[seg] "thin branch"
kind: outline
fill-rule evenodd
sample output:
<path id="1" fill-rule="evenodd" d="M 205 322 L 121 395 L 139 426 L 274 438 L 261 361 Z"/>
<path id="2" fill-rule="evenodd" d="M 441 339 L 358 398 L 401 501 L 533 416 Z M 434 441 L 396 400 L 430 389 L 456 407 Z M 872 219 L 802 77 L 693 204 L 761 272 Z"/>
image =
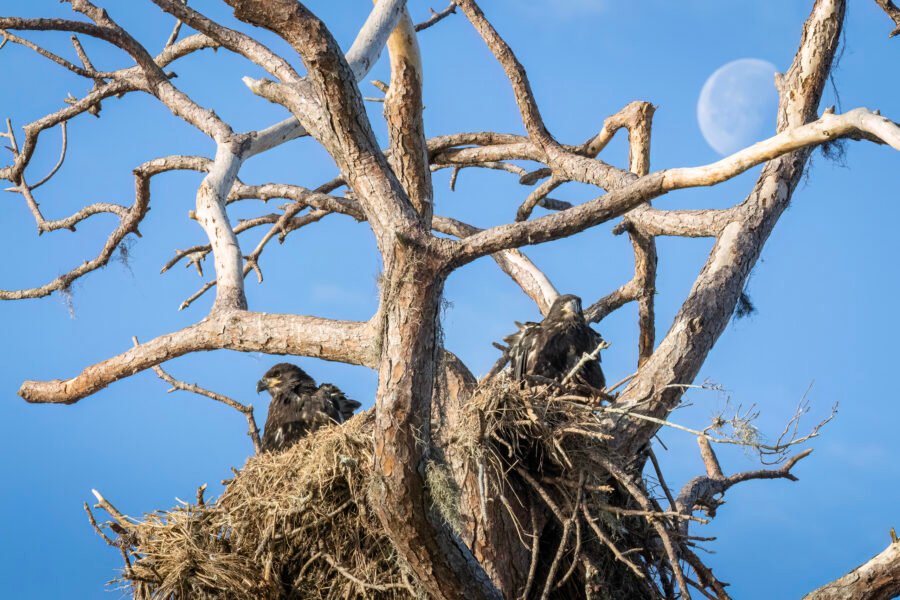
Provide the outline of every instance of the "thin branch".
<path id="1" fill-rule="evenodd" d="M 182 19 L 176 19 L 173 29 L 170 35 L 164 45 L 164 47 L 170 46 L 176 42 L 181 30 L 183 23 Z M 185 6 L 188 0 L 180 0 Z"/>
<path id="2" fill-rule="evenodd" d="M 544 589 L 540 600 L 547 600 L 550 596 L 551 592 L 558 588 L 564 581 L 555 582 L 555 577 L 568 545 L 568 542 L 573 526 L 577 519 L 579 509 L 582 503 L 583 490 L 585 475 L 582 471 L 579 480 L 576 497 L 572 508 L 570 517 L 563 522 L 563 529 L 557 551 L 552 561 L 547 573 Z M 573 562 L 577 562 L 578 555 L 576 551 L 572 558 Z"/>
<path id="3" fill-rule="evenodd" d="M 665 479 L 664 475 L 657 458 L 652 448 L 648 447 L 647 454 L 650 459 L 660 485 L 669 503 L 670 511 L 676 511 L 676 501 Z M 701 440 L 706 438 L 697 438 Z"/>
<path id="4" fill-rule="evenodd" d="M 205 389 L 194 384 L 190 384 L 176 379 L 162 369 L 159 365 L 152 367 L 157 376 L 174 387 L 168 391 L 183 390 L 206 397 L 231 407 L 243 414 L 247 421 L 248 425 L 248 430 L 247 434 L 250 438 L 257 455 L 261 452 L 261 444 L 259 434 L 259 430 L 255 420 L 252 405 L 245 405 L 226 396 Z M 133 338 L 134 346 L 139 346 L 137 338 Z"/>
<path id="5" fill-rule="evenodd" d="M 24 170 L 34 153 L 41 132 L 85 112 L 96 112 L 101 100 L 113 96 L 120 96 L 126 93 L 146 89 L 147 83 L 139 67 L 130 67 L 109 74 L 111 81 L 103 85 L 95 85 L 94 89 L 83 98 L 56 112 L 52 113 L 25 126 L 25 138 L 20 152 L 17 147 L 15 154 L 15 163 L 11 166 L 0 169 L 0 177 L 18 184 Z M 192 35 L 161 52 L 154 60 L 161 69 L 176 60 L 199 50 L 216 47 L 218 44 L 204 35 Z"/>
<path id="6" fill-rule="evenodd" d="M 610 538 L 604 533 L 590 513 L 586 505 L 582 505 L 581 509 L 586 521 L 599 540 L 612 552 L 616 559 L 624 564 L 641 580 L 645 580 L 646 576 L 637 565 L 627 558 Z"/>
<path id="7" fill-rule="evenodd" d="M 694 429 L 663 419 L 640 413 L 631 408 L 622 408 L 610 406 L 595 407 L 596 412 L 602 412 L 622 415 L 634 419 L 646 421 L 661 426 L 671 427 L 706 439 L 714 443 L 744 446 L 750 446 L 768 453 L 779 454 L 791 447 L 805 442 L 818 436 L 818 432 L 822 427 L 833 419 L 836 414 L 834 410 L 827 418 L 815 426 L 809 434 L 774 446 L 760 443 L 749 443 L 743 440 L 710 436 L 707 431 Z"/>
<path id="8" fill-rule="evenodd" d="M 100 73 L 89 67 L 82 68 L 30 41 L 4 30 L 0 29 L 0 35 L 3 39 L 3 44 L 7 41 L 20 45 L 33 51 L 47 59 L 80 76 L 94 80 L 105 77 L 110 77 L 114 75 L 113 73 Z"/>
<path id="9" fill-rule="evenodd" d="M 363 590 L 368 589 L 386 592 L 393 589 L 403 589 L 409 591 L 408 586 L 404 584 L 377 584 L 364 581 L 354 576 L 351 572 L 344 568 L 332 557 L 326 553 L 319 555 L 334 569 L 340 574 Z"/>
<path id="10" fill-rule="evenodd" d="M 114 518 L 118 525 L 127 530 L 131 529 L 132 524 L 125 515 L 124 515 L 114 506 L 107 500 L 102 495 L 97 489 L 90 490 L 97 500 L 96 508 L 101 508 Z"/>
<path id="11" fill-rule="evenodd" d="M 57 162 L 47 175 L 37 182 L 28 186 L 32 192 L 33 191 L 47 182 L 57 173 L 62 166 L 66 156 L 68 140 L 67 139 L 67 121 L 60 122 L 61 136 L 61 144 L 60 155 Z"/>
<path id="12" fill-rule="evenodd" d="M 696 477 L 683 486 L 676 499 L 676 510 L 683 515 L 687 515 L 698 509 L 703 509 L 711 517 L 715 516 L 717 508 L 722 504 L 722 500 L 716 497 L 722 495 L 733 486 L 744 481 L 764 479 L 787 479 L 791 481 L 797 481 L 797 477 L 791 472 L 795 464 L 812 453 L 812 449 L 807 449 L 788 460 L 782 467 L 775 469 L 740 472 L 727 477 L 722 474 L 711 448 L 700 443 L 708 475 Z M 682 525 L 682 534 L 687 535 L 687 524 L 685 521 Z"/>
<path id="13" fill-rule="evenodd" d="M 456 13 L 456 4 L 452 1 L 446 8 L 439 12 L 430 9 L 431 15 L 427 20 L 415 25 L 415 31 L 420 32 L 436 24 L 448 16 Z"/>
<path id="14" fill-rule="evenodd" d="M 588 362 L 594 361 L 598 360 L 601 351 L 609 347 L 610 344 L 604 340 L 601 340 L 593 351 L 589 353 L 584 353 L 576 364 L 566 375 L 561 382 L 561 385 L 564 386 L 572 380 Z"/>

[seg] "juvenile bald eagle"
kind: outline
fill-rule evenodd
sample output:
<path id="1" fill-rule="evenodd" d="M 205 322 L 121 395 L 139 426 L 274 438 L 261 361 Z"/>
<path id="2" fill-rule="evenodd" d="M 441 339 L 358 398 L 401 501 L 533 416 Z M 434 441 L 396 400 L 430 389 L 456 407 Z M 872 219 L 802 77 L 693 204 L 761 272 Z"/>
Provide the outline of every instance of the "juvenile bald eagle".
<path id="1" fill-rule="evenodd" d="M 561 295 L 554 301 L 545 319 L 539 323 L 529 322 L 519 325 L 519 331 L 505 338 L 509 347 L 507 351 L 509 357 L 512 377 L 516 380 L 526 379 L 530 374 L 560 381 L 576 366 L 585 353 L 592 354 L 603 340 L 601 336 L 588 325 L 583 315 L 580 298 L 574 295 Z M 598 359 L 585 362 L 572 380 L 601 391 L 605 386 L 605 378 Z"/>
<path id="2" fill-rule="evenodd" d="M 284 450 L 309 433 L 321 427 L 334 423 L 342 423 L 351 417 L 355 409 L 361 406 L 359 402 L 347 398 L 336 386 L 327 383 L 317 386 L 314 380 L 305 372 L 297 366 L 289 363 L 279 363 L 269 369 L 257 384 L 257 393 L 267 389 L 272 397 L 267 416 L 262 442 L 263 450 L 276 452 Z"/>

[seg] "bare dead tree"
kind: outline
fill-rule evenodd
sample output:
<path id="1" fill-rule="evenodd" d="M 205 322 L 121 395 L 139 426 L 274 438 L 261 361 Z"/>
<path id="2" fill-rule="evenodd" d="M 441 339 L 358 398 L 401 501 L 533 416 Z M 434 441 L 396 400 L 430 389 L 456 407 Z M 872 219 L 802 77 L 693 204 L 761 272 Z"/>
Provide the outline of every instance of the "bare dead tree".
<path id="1" fill-rule="evenodd" d="M 900 125 L 862 107 L 839 114 L 818 109 L 842 32 L 845 0 L 817 0 L 807 20 L 791 67 L 776 79 L 780 97 L 776 135 L 708 165 L 652 171 L 649 164 L 653 105 L 635 101 L 607 119 L 598 133 L 581 144 L 562 144 L 547 128 L 522 63 L 474 0 L 459 0 L 415 26 L 402 0 L 378 0 L 348 53 L 342 52 L 326 25 L 297 0 L 225 0 L 242 23 L 274 32 L 304 62 L 305 75 L 250 33 L 221 25 L 180 0 L 151 0 L 177 22 L 162 51 L 154 56 L 106 11 L 87 0 L 68 0 L 76 19 L 0 17 L 3 43 L 21 44 L 93 84 L 90 92 L 18 130 L 7 120 L 6 137 L 14 159 L 0 171 L 30 209 L 40 233 L 69 229 L 101 213 L 120 219 L 98 256 L 34 289 L 0 290 L 0 300 L 30 299 L 66 291 L 74 281 L 104 266 L 129 234 L 137 233 L 150 205 L 150 179 L 162 173 L 181 170 L 204 172 L 191 216 L 205 231 L 209 243 L 179 250 L 163 270 L 185 260 L 199 269 L 211 257 L 215 275 L 181 306 L 208 292 L 216 294 L 211 312 L 191 326 L 139 344 L 63 380 L 23 382 L 18 393 L 30 403 L 73 404 L 123 378 L 151 368 L 172 385 L 232 405 L 248 417 L 250 436 L 259 437 L 249 407 L 167 375 L 158 365 L 182 355 L 216 349 L 304 356 L 366 366 L 379 372 L 372 432 L 375 506 L 393 547 L 414 575 L 418 587 L 434 598 L 550 597 L 574 584 L 586 594 L 628 579 L 645 597 L 690 597 L 691 588 L 709 598 L 728 598 L 724 586 L 692 551 L 688 526 L 702 510 L 711 518 L 728 488 L 750 479 L 795 478 L 791 470 L 810 450 L 787 459 L 779 468 L 724 475 L 713 450 L 717 429 L 694 430 L 707 471 L 673 496 L 649 448 L 654 435 L 665 426 L 730 319 L 766 241 L 784 211 L 815 147 L 844 138 L 900 147 Z M 614 401 L 565 433 L 602 443 L 603 451 L 590 458 L 598 476 L 570 481 L 513 465 L 510 491 L 540 499 L 542 509 L 514 507 L 502 489 L 497 493 L 507 509 L 485 510 L 485 477 L 448 453 L 475 383 L 465 366 L 442 348 L 439 335 L 443 283 L 453 271 L 483 257 L 491 257 L 545 313 L 559 292 L 520 248 L 565 238 L 621 217 L 614 233 L 628 233 L 634 250 L 635 276 L 585 311 L 594 323 L 630 302 L 638 303 L 639 368 Z M 138 92 L 148 94 L 216 144 L 213 157 L 167 155 L 135 167 L 135 198 L 130 206 L 96 202 L 60 220 L 45 219 L 35 192 L 64 165 L 67 121 L 85 114 L 99 114 L 103 100 Z M 304 315 L 260 313 L 249 308 L 243 284 L 250 271 L 262 278 L 260 259 L 267 245 L 333 213 L 368 222 L 383 262 L 377 312 L 365 323 Z M 526 135 L 481 131 L 426 138 L 423 115 L 422 67 L 416 35 L 454 12 L 463 13 L 502 67 L 513 90 Z M 180 89 L 166 69 L 181 58 L 212 48 L 228 50 L 264 70 L 269 78 L 243 80 L 254 95 L 290 110 L 292 117 L 259 131 L 240 132 Z M 514 173 L 530 190 L 509 223 L 484 229 L 434 213 L 432 170 L 486 168 Z M 713 237 L 714 247 L 666 334 L 657 342 L 654 307 L 658 236 Z M 251 185 L 238 179 L 245 160 L 307 135 L 328 152 L 340 169 L 339 179 L 307 187 L 278 183 Z M 900 591 L 897 543 L 852 574 L 807 596 L 812 599 L 887 597 Z M 720 210 L 668 210 L 649 203 L 675 190 L 720 184 L 758 165 L 764 165 L 754 187 L 739 204 Z M 383 102 L 390 147 L 379 148 L 358 85 L 387 46 L 391 73 Z M 455 531 L 430 508 L 429 464 L 446 460 L 459 492 L 464 532 Z M 31 184 L 25 175 L 44 132 L 59 125 L 63 139 L 61 157 L 48 175 Z M 110 72 L 96 70 L 78 36 L 101 40 L 130 57 L 133 66 Z M 646 537 L 642 547 L 623 548 L 596 510 L 638 520 Z M 250 198 L 289 200 L 284 209 L 232 225 L 228 205 Z M 37 31 L 69 32 L 77 62 L 55 53 L 18 34 Z M 629 169 L 619 169 L 597 157 L 621 128 L 628 133 Z M 577 206 L 549 198 L 552 191 L 570 182 L 592 185 L 603 193 Z M 412 589 L 409 584 L 371 585 L 342 568 L 330 554 L 315 556 L 369 592 Z M 646 459 L 652 459 L 670 507 L 663 509 L 641 479 Z M 556 545 L 539 565 L 541 529 L 554 522 Z M 246 254 L 240 234 L 260 227 L 268 229 L 256 247 Z M 788 447 L 811 436 L 796 436 L 768 449 L 786 458 Z M 875 0 L 898 26 L 900 13 L 890 0 Z M 126 530 L 130 523 L 98 495 L 105 507 Z M 878 596 L 866 590 L 866 577 L 879 579 Z M 619 567 L 601 572 L 598 563 L 606 555 Z M 593 493 L 608 494 L 606 505 L 585 499 Z M 555 213 L 534 219 L 536 205 Z M 184 26 L 196 32 L 180 38 Z"/>

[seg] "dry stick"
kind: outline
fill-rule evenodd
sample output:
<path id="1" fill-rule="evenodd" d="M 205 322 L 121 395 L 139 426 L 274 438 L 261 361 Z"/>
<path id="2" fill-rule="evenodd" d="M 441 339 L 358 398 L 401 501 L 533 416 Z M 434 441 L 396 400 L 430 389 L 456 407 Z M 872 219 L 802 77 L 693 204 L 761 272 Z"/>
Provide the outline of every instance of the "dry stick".
<path id="1" fill-rule="evenodd" d="M 12 42 L 34 51 L 45 58 L 80 76 L 87 78 L 94 79 L 100 76 L 108 76 L 112 73 L 99 73 L 90 68 L 84 69 L 30 41 L 15 35 L 7 31 L 0 31 L 4 42 L 0 44 L 0 48 L 7 42 Z"/>
<path id="2" fill-rule="evenodd" d="M 551 176 L 551 178 L 544 182 L 530 193 L 517 210 L 515 221 L 523 221 L 528 219 L 536 206 L 550 194 L 554 190 L 562 184 L 563 180 Z"/>
<path id="3" fill-rule="evenodd" d="M 86 502 L 82 504 L 88 516 L 89 522 L 97 534 L 109 545 L 118 549 L 122 556 L 126 566 L 125 573 L 130 573 L 132 566 L 125 544 L 116 542 L 111 539 L 105 534 L 97 523 L 93 514 L 88 504 Z"/>
<path id="4" fill-rule="evenodd" d="M 242 413 L 248 421 L 248 430 L 247 434 L 250 438 L 257 454 L 261 453 L 261 445 L 259 435 L 259 431 L 255 421 L 252 406 L 243 404 L 223 395 L 205 389 L 194 384 L 189 384 L 176 379 L 162 369 L 160 366 L 156 365 L 153 369 L 157 376 L 173 386 L 168 392 L 179 390 L 191 392 L 211 399 L 229 406 Z M 138 345 L 138 341 L 136 337 L 131 337 L 136 347 Z"/>
<path id="5" fill-rule="evenodd" d="M 574 548 L 572 554 L 572 561 L 567 571 L 556 585 L 554 589 L 560 589 L 572 576 L 579 562 L 578 558 L 580 557 L 582 542 L 581 519 L 576 517 L 574 522 L 576 539 Z M 573 516 L 578 517 L 577 510 Z"/>
<path id="6" fill-rule="evenodd" d="M 61 146 L 60 155 L 57 162 L 48 174 L 36 183 L 28 186 L 30 191 L 33 191 L 47 182 L 57 173 L 62 166 L 66 156 L 67 150 L 67 121 L 63 121 L 60 123 L 61 135 Z M 7 188 L 7 191 L 11 191 L 17 188 Z"/>
<path id="7" fill-rule="evenodd" d="M 436 24 L 451 14 L 455 14 L 456 10 L 456 4 L 452 1 L 446 8 L 439 12 L 430 9 L 431 15 L 427 20 L 415 25 L 415 31 L 418 32 L 422 31 Z"/>
<path id="8" fill-rule="evenodd" d="M 603 532 L 594 520 L 587 507 L 582 505 L 582 513 L 589 526 L 597 537 L 614 555 L 616 559 L 628 566 L 639 579 L 646 580 L 646 576 L 633 562 L 629 560 L 625 554 L 621 552 L 612 540 L 607 536 Z"/>
<path id="9" fill-rule="evenodd" d="M 627 383 L 634 378 L 637 374 L 637 372 L 633 373 L 634 374 L 629 375 L 621 380 L 615 384 L 605 389 L 604 392 L 609 395 L 617 389 Z"/>
<path id="10" fill-rule="evenodd" d="M 532 537 L 531 556 L 528 575 L 526 582 L 525 587 L 521 596 L 521 600 L 528 600 L 529 595 L 534 582 L 534 578 L 536 573 L 539 556 L 539 551 L 540 533 L 537 529 L 537 519 L 535 511 L 531 509 L 530 516 L 532 531 Z"/>
<path id="11" fill-rule="evenodd" d="M 656 531 L 667 553 L 671 567 L 673 571 L 680 590 L 684 598 L 690 598 L 690 593 L 679 561 L 679 557 L 667 529 L 659 520 L 651 516 L 648 520 Z M 598 456 L 598 461 L 625 489 L 645 510 L 652 512 L 652 506 L 640 487 L 633 482 L 627 474 L 611 461 Z"/>
<path id="12" fill-rule="evenodd" d="M 204 495 L 207 488 L 207 484 L 205 483 L 198 487 L 196 495 L 197 506 L 204 506 L 205 502 Z"/>
<path id="13" fill-rule="evenodd" d="M 297 203 L 287 208 L 261 240 L 252 253 L 244 257 L 245 261 L 242 272 L 244 279 L 252 271 L 257 273 L 258 283 L 262 283 L 263 277 L 258 261 L 260 256 L 268 243 L 279 233 L 282 239 L 288 234 L 308 224 L 315 223 L 331 213 L 327 210 L 314 210 L 301 217 L 295 218 L 295 214 L 307 207 L 302 203 Z M 217 280 L 210 280 L 180 304 L 179 310 L 186 309 L 210 289 L 217 285 Z M 259 223 L 253 223 L 243 228 L 237 227 L 233 228 L 236 234 L 252 227 L 269 221 L 265 220 Z M 205 253 L 209 252 L 208 245 L 203 247 L 201 251 Z"/>
<path id="14" fill-rule="evenodd" d="M 671 517 L 677 519 L 694 521 L 703 524 L 708 524 L 709 520 L 691 515 L 686 515 L 676 511 L 639 510 L 635 509 L 627 509 L 597 502 L 593 504 L 599 509 L 612 513 L 627 516 L 639 516 L 649 518 L 658 518 Z"/>
<path id="15" fill-rule="evenodd" d="M 706 580 L 706 585 L 714 590 L 716 593 L 718 600 L 730 600 L 730 597 L 725 590 L 723 584 L 713 575 L 711 570 L 702 562 L 696 554 L 692 552 L 689 548 L 682 546 L 682 555 L 686 561 L 702 579 Z"/>
<path id="16" fill-rule="evenodd" d="M 647 452 L 656 473 L 658 481 L 662 487 L 667 499 L 670 504 L 670 511 L 676 511 L 677 509 L 676 503 L 674 497 L 673 497 L 664 477 L 661 467 L 653 450 L 648 445 Z"/>
<path id="17" fill-rule="evenodd" d="M 388 591 L 392 589 L 407 589 L 407 586 L 403 584 L 376 584 L 367 582 L 359 579 L 340 565 L 330 554 L 324 553 L 320 555 L 329 565 L 350 581 L 365 589 L 372 589 L 378 591 Z"/>
<path id="18" fill-rule="evenodd" d="M 187 391 L 198 394 L 228 405 L 245 415 L 248 425 L 247 435 L 251 438 L 256 454 L 261 453 L 261 444 L 259 434 L 259 430 L 254 417 L 252 405 L 244 405 L 232 399 L 214 392 L 205 389 L 195 385 L 186 383 L 175 379 L 158 365 L 152 368 L 158 376 L 173 386 L 170 391 L 180 390 Z"/>
<path id="19" fill-rule="evenodd" d="M 598 359 L 600 351 L 610 346 L 610 344 L 604 340 L 603 339 L 591 353 L 584 353 L 579 361 L 561 381 L 561 385 L 565 386 L 588 362 Z"/>
<path id="20" fill-rule="evenodd" d="M 105 533 L 98 525 L 91 509 L 87 502 L 83 502 L 83 507 L 88 517 L 90 523 L 93 528 L 98 535 L 109 545 L 114 547 L 118 546 Z"/>
<path id="21" fill-rule="evenodd" d="M 698 591 L 705 597 L 711 600 L 717 600 L 716 597 L 709 593 L 703 585 L 687 576 L 685 576 L 686 581 L 689 585 L 693 587 Z"/>
<path id="22" fill-rule="evenodd" d="M 165 44 L 164 47 L 168 47 L 175 43 L 180 33 L 183 23 L 182 19 L 176 19 L 176 21 L 172 31 Z M 182 0 L 182 3 L 186 6 L 188 0 Z"/>
<path id="23" fill-rule="evenodd" d="M 540 496 L 555 515 L 560 524 L 566 523 L 567 518 L 559 507 L 539 482 L 533 478 L 531 474 L 520 466 L 516 466 L 515 470 Z"/>
<path id="24" fill-rule="evenodd" d="M 570 517 L 563 524 L 563 530 L 557 551 L 552 562 L 546 578 L 544 589 L 540 600 L 547 600 L 551 592 L 562 585 L 565 581 L 560 581 L 559 584 L 554 586 L 554 578 L 567 548 L 569 538 L 573 524 L 578 514 L 578 510 L 582 500 L 585 475 L 583 471 L 579 477 L 579 483 L 576 497 Z M 573 562 L 577 562 L 577 553 L 573 555 Z"/>
<path id="25" fill-rule="evenodd" d="M 83 47 L 77 35 L 73 34 L 70 38 L 74 49 L 85 69 L 92 71 L 96 70 Z M 102 84 L 102 78 L 100 77 L 95 78 L 95 82 Z"/>
<path id="26" fill-rule="evenodd" d="M 772 453 L 780 453 L 792 446 L 803 443 L 817 436 L 820 429 L 834 418 L 834 412 L 827 418 L 818 424 L 810 434 L 776 446 L 751 443 L 735 440 L 710 436 L 707 432 L 694 429 L 677 424 L 670 421 L 635 412 L 631 410 L 607 406 L 595 408 L 596 412 L 605 412 L 622 415 L 654 423 L 663 426 L 668 426 L 701 437 L 705 438 L 714 443 L 750 446 Z M 692 387 L 690 386 L 678 386 L 682 387 Z"/>
<path id="27" fill-rule="evenodd" d="M 525 542 L 521 525 L 515 514 L 512 506 L 504 494 L 498 490 L 499 499 L 506 509 L 513 523 L 520 542 L 527 548 L 530 546 Z"/>
<path id="28" fill-rule="evenodd" d="M 127 530 L 131 528 L 133 524 L 117 509 L 107 500 L 103 497 L 101 493 L 95 489 L 90 490 L 97 500 L 99 502 L 94 507 L 101 508 L 113 517 L 119 525 Z"/>

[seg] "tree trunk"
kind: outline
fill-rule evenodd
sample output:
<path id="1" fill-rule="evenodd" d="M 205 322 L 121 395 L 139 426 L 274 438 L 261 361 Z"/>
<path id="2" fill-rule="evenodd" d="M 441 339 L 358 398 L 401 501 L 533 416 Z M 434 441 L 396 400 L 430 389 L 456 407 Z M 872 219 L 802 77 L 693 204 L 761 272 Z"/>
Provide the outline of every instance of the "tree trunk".
<path id="1" fill-rule="evenodd" d="M 444 279 L 438 260 L 428 245 L 414 245 L 408 240 L 396 242 L 387 262 L 382 282 L 382 347 L 376 403 L 375 470 L 381 477 L 381 488 L 375 490 L 380 508 L 379 515 L 401 554 L 419 578 L 421 584 L 433 598 L 500 598 L 499 594 L 479 563 L 459 537 L 443 524 L 433 508 L 426 482 L 427 463 L 431 458 L 431 425 L 432 399 L 439 346 L 437 339 L 439 312 Z"/>

